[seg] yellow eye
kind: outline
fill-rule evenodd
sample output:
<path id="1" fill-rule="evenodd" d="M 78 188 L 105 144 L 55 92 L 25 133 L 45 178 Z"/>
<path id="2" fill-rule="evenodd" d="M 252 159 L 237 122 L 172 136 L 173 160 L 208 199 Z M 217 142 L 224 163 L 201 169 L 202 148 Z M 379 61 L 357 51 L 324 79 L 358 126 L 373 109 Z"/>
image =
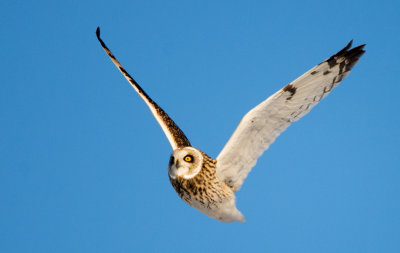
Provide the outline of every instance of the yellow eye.
<path id="1" fill-rule="evenodd" d="M 184 161 L 188 162 L 192 162 L 193 161 L 193 157 L 191 155 L 187 155 L 184 157 Z"/>

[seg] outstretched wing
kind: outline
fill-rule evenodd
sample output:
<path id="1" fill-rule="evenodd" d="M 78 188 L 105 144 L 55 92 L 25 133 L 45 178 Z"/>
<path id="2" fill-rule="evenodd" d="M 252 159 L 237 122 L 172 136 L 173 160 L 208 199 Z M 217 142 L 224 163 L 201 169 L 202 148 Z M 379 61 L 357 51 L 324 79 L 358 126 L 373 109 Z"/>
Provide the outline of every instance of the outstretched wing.
<path id="1" fill-rule="evenodd" d="M 162 108 L 155 103 L 139 85 L 130 75 L 120 63 L 108 48 L 105 44 L 100 37 L 100 31 L 99 26 L 96 31 L 96 36 L 103 48 L 116 66 L 148 106 L 154 116 L 158 122 L 168 139 L 173 150 L 179 147 L 191 146 L 190 142 L 181 130 Z"/>
<path id="2" fill-rule="evenodd" d="M 336 87 L 350 71 L 364 53 L 364 44 L 351 49 L 352 40 L 340 51 L 310 70 L 277 92 L 247 113 L 242 119 L 237 128 L 217 158 L 217 172 L 220 179 L 222 180 L 235 191 L 239 189 L 253 166 L 256 164 L 258 158 L 291 123 L 298 120 L 306 114 L 320 101 Z"/>

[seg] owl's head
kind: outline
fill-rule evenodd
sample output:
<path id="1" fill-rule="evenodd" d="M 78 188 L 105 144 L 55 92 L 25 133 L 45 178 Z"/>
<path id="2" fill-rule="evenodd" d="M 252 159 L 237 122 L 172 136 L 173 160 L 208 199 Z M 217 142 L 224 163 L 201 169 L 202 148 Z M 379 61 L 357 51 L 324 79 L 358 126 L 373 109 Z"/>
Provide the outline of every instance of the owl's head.
<path id="1" fill-rule="evenodd" d="M 202 152 L 195 148 L 191 147 L 186 147 L 182 148 L 175 149 L 170 158 L 168 171 L 169 175 L 172 179 L 176 179 L 178 177 L 182 177 L 185 179 L 189 179 L 195 177 L 200 171 L 202 167 L 203 163 L 203 156 Z"/>

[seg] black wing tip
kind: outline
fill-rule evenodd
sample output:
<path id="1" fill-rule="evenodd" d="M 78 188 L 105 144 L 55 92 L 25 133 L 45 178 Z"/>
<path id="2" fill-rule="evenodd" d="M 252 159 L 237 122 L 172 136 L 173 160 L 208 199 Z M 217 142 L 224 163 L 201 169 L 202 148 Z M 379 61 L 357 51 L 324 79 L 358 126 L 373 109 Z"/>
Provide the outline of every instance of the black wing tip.
<path id="1" fill-rule="evenodd" d="M 351 48 L 353 41 L 354 40 L 350 40 L 350 41 L 344 48 L 334 55 L 334 57 L 340 57 L 344 56 L 345 57 L 355 52 L 363 53 L 366 51 L 362 49 L 364 48 L 366 44 L 364 44 L 357 46 L 353 48 Z"/>
<path id="2" fill-rule="evenodd" d="M 352 46 L 353 42 L 353 39 L 351 39 L 345 47 L 344 49 L 348 49 Z"/>
<path id="3" fill-rule="evenodd" d="M 365 52 L 364 48 L 366 44 L 362 44 L 362 45 L 357 46 L 345 52 L 342 56 L 349 60 L 350 65 L 353 66 L 366 51 Z"/>
<path id="4" fill-rule="evenodd" d="M 366 51 L 365 52 L 364 48 L 366 45 L 367 44 L 362 44 L 358 46 L 351 49 L 349 52 L 353 51 L 362 52 L 360 53 L 365 53 Z"/>
<path id="5" fill-rule="evenodd" d="M 359 59 L 365 52 L 364 48 L 366 44 L 359 45 L 355 47 L 350 49 L 351 45 L 352 47 L 353 40 L 351 40 L 344 48 L 334 55 L 329 58 L 329 59 L 325 61 L 328 63 L 330 68 L 332 68 L 344 60 L 340 60 L 340 58 L 345 58 L 347 62 L 346 63 L 348 66 L 349 71 L 356 63 L 357 63 Z"/>
<path id="6" fill-rule="evenodd" d="M 96 30 L 96 35 L 99 40 L 100 38 L 100 27 L 98 26 Z"/>
<path id="7" fill-rule="evenodd" d="M 349 48 L 351 48 L 353 41 L 354 40 L 350 40 L 347 44 L 346 46 L 333 56 L 331 57 L 337 57 L 343 54 L 348 51 Z"/>
<path id="8" fill-rule="evenodd" d="M 100 27 L 98 26 L 96 30 L 96 35 L 98 40 L 104 49 L 108 50 L 107 46 L 105 44 L 100 37 Z"/>
<path id="9" fill-rule="evenodd" d="M 361 54 L 360 57 L 364 52 L 365 54 L 364 46 L 365 48 L 366 44 L 362 44 L 350 49 L 350 48 L 352 44 L 353 40 L 351 40 L 344 48 L 335 55 L 337 57 L 347 57 L 355 55 L 357 55 Z"/>

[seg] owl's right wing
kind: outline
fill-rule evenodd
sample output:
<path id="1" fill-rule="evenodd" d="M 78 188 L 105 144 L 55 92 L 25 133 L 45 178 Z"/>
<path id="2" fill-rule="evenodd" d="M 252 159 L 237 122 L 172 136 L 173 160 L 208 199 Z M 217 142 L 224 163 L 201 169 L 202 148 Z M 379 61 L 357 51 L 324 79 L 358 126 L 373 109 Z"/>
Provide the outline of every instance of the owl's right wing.
<path id="1" fill-rule="evenodd" d="M 235 191 L 239 189 L 253 166 L 255 166 L 258 158 L 291 123 L 298 120 L 305 115 L 320 101 L 335 88 L 350 71 L 364 53 L 364 44 L 351 49 L 352 40 L 348 45 L 336 54 L 313 68 L 277 92 L 247 113 L 242 119 L 237 128 L 217 158 L 217 173 L 221 181 L 222 180 Z"/>
<path id="2" fill-rule="evenodd" d="M 152 100 L 149 96 L 135 80 L 125 69 L 120 63 L 103 41 L 100 37 L 100 28 L 98 27 L 96 31 L 96 35 L 101 45 L 107 54 L 115 65 L 120 71 L 135 90 L 147 105 L 155 118 L 161 127 L 170 143 L 173 150 L 180 147 L 186 147 L 191 145 L 188 139 L 183 132 L 168 115 L 156 102 Z"/>

